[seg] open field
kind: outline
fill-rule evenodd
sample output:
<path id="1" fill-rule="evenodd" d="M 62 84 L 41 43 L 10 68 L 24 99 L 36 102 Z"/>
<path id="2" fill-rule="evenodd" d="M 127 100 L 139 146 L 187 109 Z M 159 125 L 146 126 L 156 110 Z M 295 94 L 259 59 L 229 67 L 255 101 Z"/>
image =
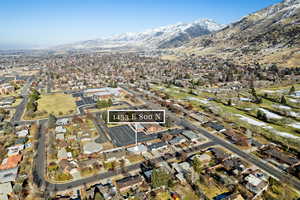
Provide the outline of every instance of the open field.
<path id="1" fill-rule="evenodd" d="M 173 55 L 163 55 L 165 56 L 161 56 L 161 59 L 165 60 L 176 61 L 180 60 L 177 56 Z"/>
<path id="2" fill-rule="evenodd" d="M 61 93 L 57 93 L 55 94 L 45 95 L 41 95 L 41 97 L 38 101 L 38 111 L 45 111 L 50 114 L 51 113 L 57 116 L 65 115 L 74 113 L 75 111 L 76 113 L 76 108 L 75 99 L 70 95 L 65 94 Z"/>
<path id="3" fill-rule="evenodd" d="M 227 192 L 229 191 L 225 188 L 223 188 L 219 186 L 214 183 L 210 183 L 209 185 L 200 183 L 198 184 L 201 189 L 204 193 L 209 199 L 213 199 L 213 197 L 217 196 L 226 192 Z"/>

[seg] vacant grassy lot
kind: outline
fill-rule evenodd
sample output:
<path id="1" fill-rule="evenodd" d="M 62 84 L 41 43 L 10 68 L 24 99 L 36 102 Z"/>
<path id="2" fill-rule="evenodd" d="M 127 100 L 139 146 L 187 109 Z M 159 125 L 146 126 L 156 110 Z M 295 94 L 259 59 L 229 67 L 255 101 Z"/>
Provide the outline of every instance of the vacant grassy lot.
<path id="1" fill-rule="evenodd" d="M 76 110 L 76 108 L 75 99 L 70 95 L 65 94 L 61 93 L 56 93 L 58 94 L 42 95 L 41 94 L 41 98 L 38 101 L 38 111 L 45 111 L 50 114 L 51 113 L 52 113 L 57 116 L 71 114 L 75 112 Z"/>
<path id="2" fill-rule="evenodd" d="M 214 183 L 209 184 L 211 185 L 201 184 L 200 182 L 199 186 L 206 196 L 210 199 L 211 199 L 216 196 L 222 194 L 226 192 L 228 192 L 228 191 L 224 186 L 224 188 L 219 186 Z"/>

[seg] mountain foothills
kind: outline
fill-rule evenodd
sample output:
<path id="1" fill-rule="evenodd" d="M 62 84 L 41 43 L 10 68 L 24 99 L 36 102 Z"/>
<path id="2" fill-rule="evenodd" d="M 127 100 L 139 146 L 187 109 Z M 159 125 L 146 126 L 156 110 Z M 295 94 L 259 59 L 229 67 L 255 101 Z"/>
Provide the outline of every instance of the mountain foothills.
<path id="1" fill-rule="evenodd" d="M 269 64 L 274 63 L 278 64 L 280 66 L 295 67 L 300 65 L 300 0 L 286 0 L 284 1 L 251 14 L 215 33 L 196 38 L 184 46 L 180 51 L 192 52 L 198 55 L 217 57 L 225 59 L 231 59 L 242 65 L 249 65 L 249 63 Z"/>
<path id="2" fill-rule="evenodd" d="M 181 58 L 181 55 L 192 55 L 209 57 L 215 59 L 224 59 L 243 66 L 251 64 L 277 64 L 278 66 L 295 67 L 300 64 L 300 0 L 286 0 L 282 2 L 268 7 L 244 17 L 238 21 L 225 26 L 208 19 L 199 20 L 191 23 L 179 23 L 172 25 L 161 27 L 138 33 L 127 33 L 99 39 L 83 41 L 54 47 L 50 50 L 84 50 L 146 50 L 166 50 L 177 57 Z"/>
<path id="3" fill-rule="evenodd" d="M 173 25 L 165 26 L 153 29 L 148 30 L 144 32 L 136 33 L 127 33 L 99 39 L 91 40 L 84 41 L 71 44 L 63 45 L 55 47 L 54 49 L 91 49 L 95 48 L 100 49 L 131 49 L 129 48 L 138 49 L 147 49 L 164 48 L 177 47 L 188 41 L 189 41 L 193 38 L 204 35 L 212 33 L 222 28 L 223 26 L 218 24 L 215 22 L 207 19 L 203 19 L 189 23 L 178 23 Z"/>

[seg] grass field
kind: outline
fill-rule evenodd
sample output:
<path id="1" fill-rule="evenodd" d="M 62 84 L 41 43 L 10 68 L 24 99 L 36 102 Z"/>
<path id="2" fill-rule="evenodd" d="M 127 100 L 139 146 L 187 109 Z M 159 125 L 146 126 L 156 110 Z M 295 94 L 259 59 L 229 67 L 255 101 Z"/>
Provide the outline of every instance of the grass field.
<path id="1" fill-rule="evenodd" d="M 290 146 L 298 148 L 299 146 L 299 141 L 292 138 L 284 137 L 278 134 L 279 133 L 289 134 L 293 136 L 299 137 L 299 133 L 297 132 L 296 128 L 289 127 L 288 124 L 296 123 L 300 121 L 298 118 L 293 118 L 283 113 L 279 113 L 282 117 L 282 119 L 271 119 L 264 124 L 269 127 L 274 128 L 274 130 L 272 131 L 265 129 L 246 123 L 236 116 L 237 114 L 248 118 L 252 118 L 257 121 L 261 122 L 261 120 L 257 119 L 257 110 L 261 108 L 267 109 L 271 112 L 277 112 L 280 110 L 273 106 L 283 106 L 282 104 L 268 100 L 264 98 L 263 99 L 261 104 L 257 104 L 248 102 L 237 102 L 231 106 L 226 105 L 226 100 L 222 103 L 213 101 L 209 101 L 209 103 L 201 102 L 197 101 L 197 99 L 201 100 L 206 99 L 209 97 L 214 97 L 213 94 L 206 92 L 201 92 L 197 91 L 198 95 L 189 94 L 189 89 L 177 88 L 172 86 L 168 88 L 164 85 L 154 85 L 153 90 L 158 90 L 163 93 L 168 94 L 172 98 L 179 100 L 184 100 L 189 103 L 193 104 L 193 110 L 202 111 L 201 105 L 205 107 L 212 106 L 219 109 L 217 112 L 221 117 L 225 119 L 229 119 L 234 122 L 256 132 L 258 132 L 267 137 L 284 144 L 288 141 Z M 284 89 L 287 91 L 291 88 L 291 84 L 287 86 L 271 87 L 267 88 L 267 90 L 274 90 L 274 93 L 280 93 L 276 91 Z M 290 108 L 289 110 L 299 114 L 300 109 L 296 106 Z M 251 98 L 251 94 L 246 91 L 244 91 L 242 96 Z M 294 84 L 295 89 L 296 91 L 300 89 L 299 84 Z M 261 94 L 261 91 L 266 90 L 265 88 L 258 90 L 258 94 Z M 224 98 L 232 98 L 225 94 Z M 252 108 L 248 111 L 242 109 L 246 108 Z M 219 95 L 217 98 L 221 98 Z M 292 106 L 291 104 L 286 106 Z"/>
<path id="2" fill-rule="evenodd" d="M 175 61 L 179 61 L 180 59 L 180 58 L 174 55 L 165 55 L 160 57 L 162 58 L 160 59 L 166 60 Z"/>
<path id="3" fill-rule="evenodd" d="M 41 98 L 38 101 L 38 111 L 45 111 L 50 114 L 51 113 L 52 113 L 57 116 L 61 115 L 65 115 L 74 113 L 76 110 L 76 108 L 75 99 L 70 95 L 65 94 L 61 93 L 56 93 L 58 94 L 42 95 L 41 94 Z"/>

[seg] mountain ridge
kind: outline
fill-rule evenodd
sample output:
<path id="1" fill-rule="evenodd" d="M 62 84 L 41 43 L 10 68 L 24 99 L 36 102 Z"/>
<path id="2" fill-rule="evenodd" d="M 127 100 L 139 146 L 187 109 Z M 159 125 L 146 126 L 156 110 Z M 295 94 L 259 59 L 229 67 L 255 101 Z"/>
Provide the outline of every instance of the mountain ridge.
<path id="1" fill-rule="evenodd" d="M 270 64 L 275 63 L 280 65 L 295 66 L 300 65 L 299 59 L 300 41 L 300 0 L 286 0 L 276 4 L 275 4 L 248 15 L 235 22 L 231 23 L 220 31 L 207 35 L 195 38 L 185 44 L 178 50 L 181 51 L 193 53 L 203 56 L 211 56 L 220 57 L 224 59 L 230 59 L 235 61 L 242 65 L 247 65 L 250 63 Z"/>
<path id="2" fill-rule="evenodd" d="M 202 19 L 190 23 L 186 23 L 180 22 L 175 24 L 149 29 L 143 32 L 132 33 L 132 32 L 115 35 L 92 40 L 81 41 L 69 44 L 52 47 L 52 49 L 80 49 L 103 48 L 132 47 L 152 49 L 159 48 L 165 48 L 176 47 L 191 39 L 202 35 L 209 34 L 218 30 L 224 27 L 224 25 L 220 25 L 213 21 L 208 19 Z"/>

